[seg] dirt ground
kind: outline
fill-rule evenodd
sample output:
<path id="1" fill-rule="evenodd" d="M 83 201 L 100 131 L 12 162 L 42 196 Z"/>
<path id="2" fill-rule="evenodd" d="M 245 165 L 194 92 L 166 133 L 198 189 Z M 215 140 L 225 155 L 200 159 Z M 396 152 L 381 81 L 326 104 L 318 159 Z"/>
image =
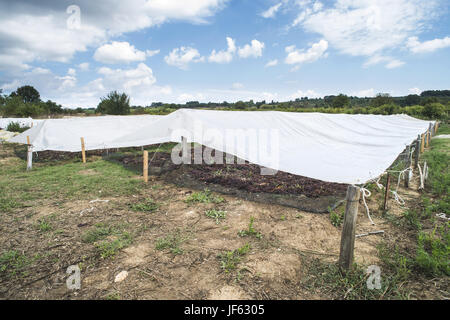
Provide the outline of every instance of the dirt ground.
<path id="1" fill-rule="evenodd" d="M 103 197 L 99 194 L 92 194 L 88 198 L 69 201 L 58 199 L 46 199 L 38 206 L 31 206 L 3 216 L 0 228 L 0 241 L 2 250 L 13 248 L 27 254 L 38 253 L 41 257 L 31 264 L 24 275 L 0 279 L 0 299 L 328 299 L 327 295 L 312 293 L 301 285 L 306 271 L 304 264 L 305 259 L 318 258 L 324 261 L 336 262 L 339 252 L 341 228 L 331 225 L 329 214 L 317 214 L 290 207 L 245 200 L 240 197 L 221 194 L 225 201 L 218 203 L 189 203 L 185 200 L 197 190 L 178 186 L 169 182 L 162 176 L 151 176 L 148 185 L 143 185 L 140 192 L 129 197 Z M 384 239 L 394 239 L 400 243 L 408 241 L 381 217 L 379 206 L 380 194 L 375 194 L 367 200 L 375 225 L 371 225 L 361 201 L 359 208 L 356 234 L 384 229 L 384 234 L 357 238 L 355 245 L 355 261 L 365 265 L 378 263 L 376 246 Z M 94 244 L 83 241 L 83 235 L 99 224 L 124 227 L 132 236 L 132 242 L 111 257 L 102 258 Z M 242 256 L 236 269 L 226 272 L 221 268 L 219 254 L 240 248 L 247 244 L 251 245 L 249 252 Z M 171 234 L 179 235 L 181 254 L 157 249 L 157 240 Z M 68 290 L 66 284 L 68 266 L 76 264 L 81 267 L 81 289 L 76 291 Z M 132 205 L 150 198 L 160 206 L 153 212 L 132 211 Z M 414 201 L 418 196 L 415 180 L 409 190 L 399 189 L 406 201 Z M 240 237 L 239 231 L 247 229 L 252 216 L 254 220 L 253 228 L 263 236 Z M 211 209 L 226 211 L 226 217 L 218 223 L 204 214 Z M 53 232 L 43 233 L 35 227 L 39 221 L 51 221 Z M 115 278 L 121 271 L 128 271 L 128 276 L 122 282 L 115 282 Z M 391 199 L 392 213 L 401 212 L 402 208 Z M 91 170 L 80 170 L 82 174 L 91 175 L 99 174 Z"/>

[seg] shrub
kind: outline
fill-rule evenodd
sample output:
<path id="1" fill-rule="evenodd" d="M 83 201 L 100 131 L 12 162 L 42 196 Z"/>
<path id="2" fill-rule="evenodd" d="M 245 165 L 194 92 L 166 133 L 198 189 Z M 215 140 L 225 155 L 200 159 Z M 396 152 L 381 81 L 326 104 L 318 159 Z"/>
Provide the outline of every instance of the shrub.
<path id="1" fill-rule="evenodd" d="M 29 129 L 30 127 L 27 126 L 21 127 L 19 122 L 10 122 L 7 127 L 6 130 L 12 132 L 17 132 L 21 133 Z"/>

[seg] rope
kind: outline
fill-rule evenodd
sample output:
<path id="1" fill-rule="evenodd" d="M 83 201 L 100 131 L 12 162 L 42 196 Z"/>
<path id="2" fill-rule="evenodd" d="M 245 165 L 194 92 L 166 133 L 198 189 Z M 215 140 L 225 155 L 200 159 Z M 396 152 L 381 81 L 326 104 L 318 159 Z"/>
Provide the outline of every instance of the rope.
<path id="1" fill-rule="evenodd" d="M 160 143 L 153 155 L 149 162 L 150 165 L 151 163 L 158 151 L 160 147 L 163 143 Z"/>
<path id="2" fill-rule="evenodd" d="M 371 196 L 371 192 L 367 189 L 363 187 L 361 187 L 360 190 L 361 190 L 363 202 L 366 209 L 366 212 L 369 219 L 372 225 L 376 225 L 375 224 L 371 218 L 370 213 L 370 211 L 366 202 L 366 197 L 370 197 Z"/>

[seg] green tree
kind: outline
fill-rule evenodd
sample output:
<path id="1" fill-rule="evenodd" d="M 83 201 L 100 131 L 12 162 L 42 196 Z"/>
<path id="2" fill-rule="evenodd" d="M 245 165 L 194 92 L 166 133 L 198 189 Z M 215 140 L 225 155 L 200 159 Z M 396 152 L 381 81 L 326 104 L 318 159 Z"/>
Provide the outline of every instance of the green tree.
<path id="1" fill-rule="evenodd" d="M 25 103 L 37 103 L 41 101 L 39 92 L 32 86 L 28 85 L 27 85 L 20 87 L 15 91 L 11 93 L 12 97 L 16 96 L 20 96 Z"/>
<path id="2" fill-rule="evenodd" d="M 445 106 L 439 103 L 432 103 L 425 105 L 425 106 L 423 110 L 423 115 L 428 118 L 433 119 L 440 119 L 445 118 L 446 114 L 446 110 Z"/>
<path id="3" fill-rule="evenodd" d="M 247 107 L 246 103 L 243 102 L 243 101 L 239 101 L 235 103 L 234 107 L 237 109 L 245 109 Z"/>
<path id="4" fill-rule="evenodd" d="M 343 94 L 339 94 L 339 95 L 333 98 L 332 103 L 332 107 L 335 108 L 341 108 L 346 106 L 349 104 L 349 100 L 348 96 Z"/>
<path id="5" fill-rule="evenodd" d="M 119 93 L 116 91 L 112 91 L 106 96 L 108 97 L 101 98 L 101 101 L 97 107 L 96 112 L 105 114 L 118 115 L 123 115 L 130 114 L 130 99 L 128 95 L 124 93 Z"/>
<path id="6" fill-rule="evenodd" d="M 374 99 L 372 101 L 372 106 L 377 107 L 379 107 L 383 105 L 391 104 L 393 101 L 391 96 L 387 93 L 378 93 Z"/>
<path id="7" fill-rule="evenodd" d="M 419 95 L 415 94 L 411 94 L 407 96 L 406 95 L 405 102 L 407 106 L 417 105 L 420 104 L 421 99 Z"/>

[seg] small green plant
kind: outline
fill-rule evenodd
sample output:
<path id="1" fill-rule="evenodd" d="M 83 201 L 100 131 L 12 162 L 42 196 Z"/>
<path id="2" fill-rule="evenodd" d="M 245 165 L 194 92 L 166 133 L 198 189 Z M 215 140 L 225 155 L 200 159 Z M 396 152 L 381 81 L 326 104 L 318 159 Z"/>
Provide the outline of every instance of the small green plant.
<path id="1" fill-rule="evenodd" d="M 241 260 L 241 257 L 247 254 L 250 249 L 250 245 L 248 243 L 243 246 L 235 250 L 225 252 L 218 255 L 218 257 L 220 260 L 220 265 L 221 269 L 228 273 L 236 269 L 237 266 Z"/>
<path id="2" fill-rule="evenodd" d="M 153 212 L 159 209 L 159 204 L 154 201 L 155 200 L 149 199 L 147 199 L 143 202 L 135 203 L 130 205 L 131 210 L 141 212 Z"/>
<path id="3" fill-rule="evenodd" d="M 45 219 L 40 219 L 37 228 L 42 232 L 47 232 L 51 230 L 52 230 L 52 226 L 51 226 L 50 222 Z"/>
<path id="4" fill-rule="evenodd" d="M 21 127 L 21 126 L 19 122 L 10 122 L 7 127 L 6 130 L 6 131 L 15 132 L 21 133 L 31 128 L 27 126 Z"/>
<path id="5" fill-rule="evenodd" d="M 92 243 L 105 238 L 110 235 L 113 234 L 114 230 L 112 227 L 102 223 L 95 224 L 95 228 L 88 230 L 82 237 L 83 242 Z"/>
<path id="6" fill-rule="evenodd" d="M 342 209 L 338 211 L 338 209 L 337 207 L 334 211 L 331 207 L 328 207 L 328 211 L 330 215 L 329 215 L 331 223 L 333 226 L 337 227 L 341 226 L 341 225 L 343 221 L 344 211 L 343 213 Z"/>
<path id="7" fill-rule="evenodd" d="M 418 267 L 429 276 L 438 276 L 444 274 L 448 276 L 450 275 L 450 266 L 449 262 L 450 248 L 450 234 L 448 231 L 448 226 L 441 226 L 441 238 L 436 233 L 436 227 L 431 233 L 419 232 L 418 237 L 418 246 L 416 256 L 416 262 Z"/>
<path id="8" fill-rule="evenodd" d="M 217 225 L 218 224 L 220 223 L 220 220 L 222 220 L 226 218 L 226 212 L 221 210 L 212 209 L 210 210 L 205 211 L 205 215 L 215 220 Z"/>
<path id="9" fill-rule="evenodd" d="M 206 188 L 202 191 L 193 193 L 184 201 L 190 204 L 197 203 L 220 203 L 224 202 L 224 198 L 223 198 L 219 196 L 214 196 L 210 190 Z"/>
<path id="10" fill-rule="evenodd" d="M 115 292 L 111 293 L 106 296 L 106 300 L 120 300 L 121 298 L 121 296 L 119 292 Z"/>
<path id="11" fill-rule="evenodd" d="M 157 239 L 156 244 L 156 249 L 158 250 L 162 250 L 169 249 L 171 253 L 175 255 L 179 255 L 183 253 L 183 251 L 181 247 L 180 248 L 181 244 L 187 239 L 183 237 L 182 232 L 178 229 L 173 232 L 168 234 L 167 236 Z"/>
<path id="12" fill-rule="evenodd" d="M 250 236 L 254 236 L 258 239 L 260 239 L 262 238 L 262 234 L 261 233 L 256 231 L 253 226 L 254 222 L 254 217 L 250 217 L 250 222 L 247 230 L 240 230 L 238 233 L 239 236 L 243 237 Z"/>
<path id="13" fill-rule="evenodd" d="M 111 241 L 103 241 L 96 245 L 99 251 L 102 258 L 107 258 L 115 256 L 119 250 L 120 250 L 132 243 L 133 240 L 131 235 L 127 232 L 123 232 L 118 238 Z"/>
<path id="14" fill-rule="evenodd" d="M 15 250 L 8 250 L 10 251 L 3 252 L 0 256 L 0 276 L 4 275 L 11 277 L 22 277 L 27 275 L 25 268 L 35 261 L 41 257 L 37 254 L 32 258 L 27 257 L 26 255 L 22 254 Z"/>

